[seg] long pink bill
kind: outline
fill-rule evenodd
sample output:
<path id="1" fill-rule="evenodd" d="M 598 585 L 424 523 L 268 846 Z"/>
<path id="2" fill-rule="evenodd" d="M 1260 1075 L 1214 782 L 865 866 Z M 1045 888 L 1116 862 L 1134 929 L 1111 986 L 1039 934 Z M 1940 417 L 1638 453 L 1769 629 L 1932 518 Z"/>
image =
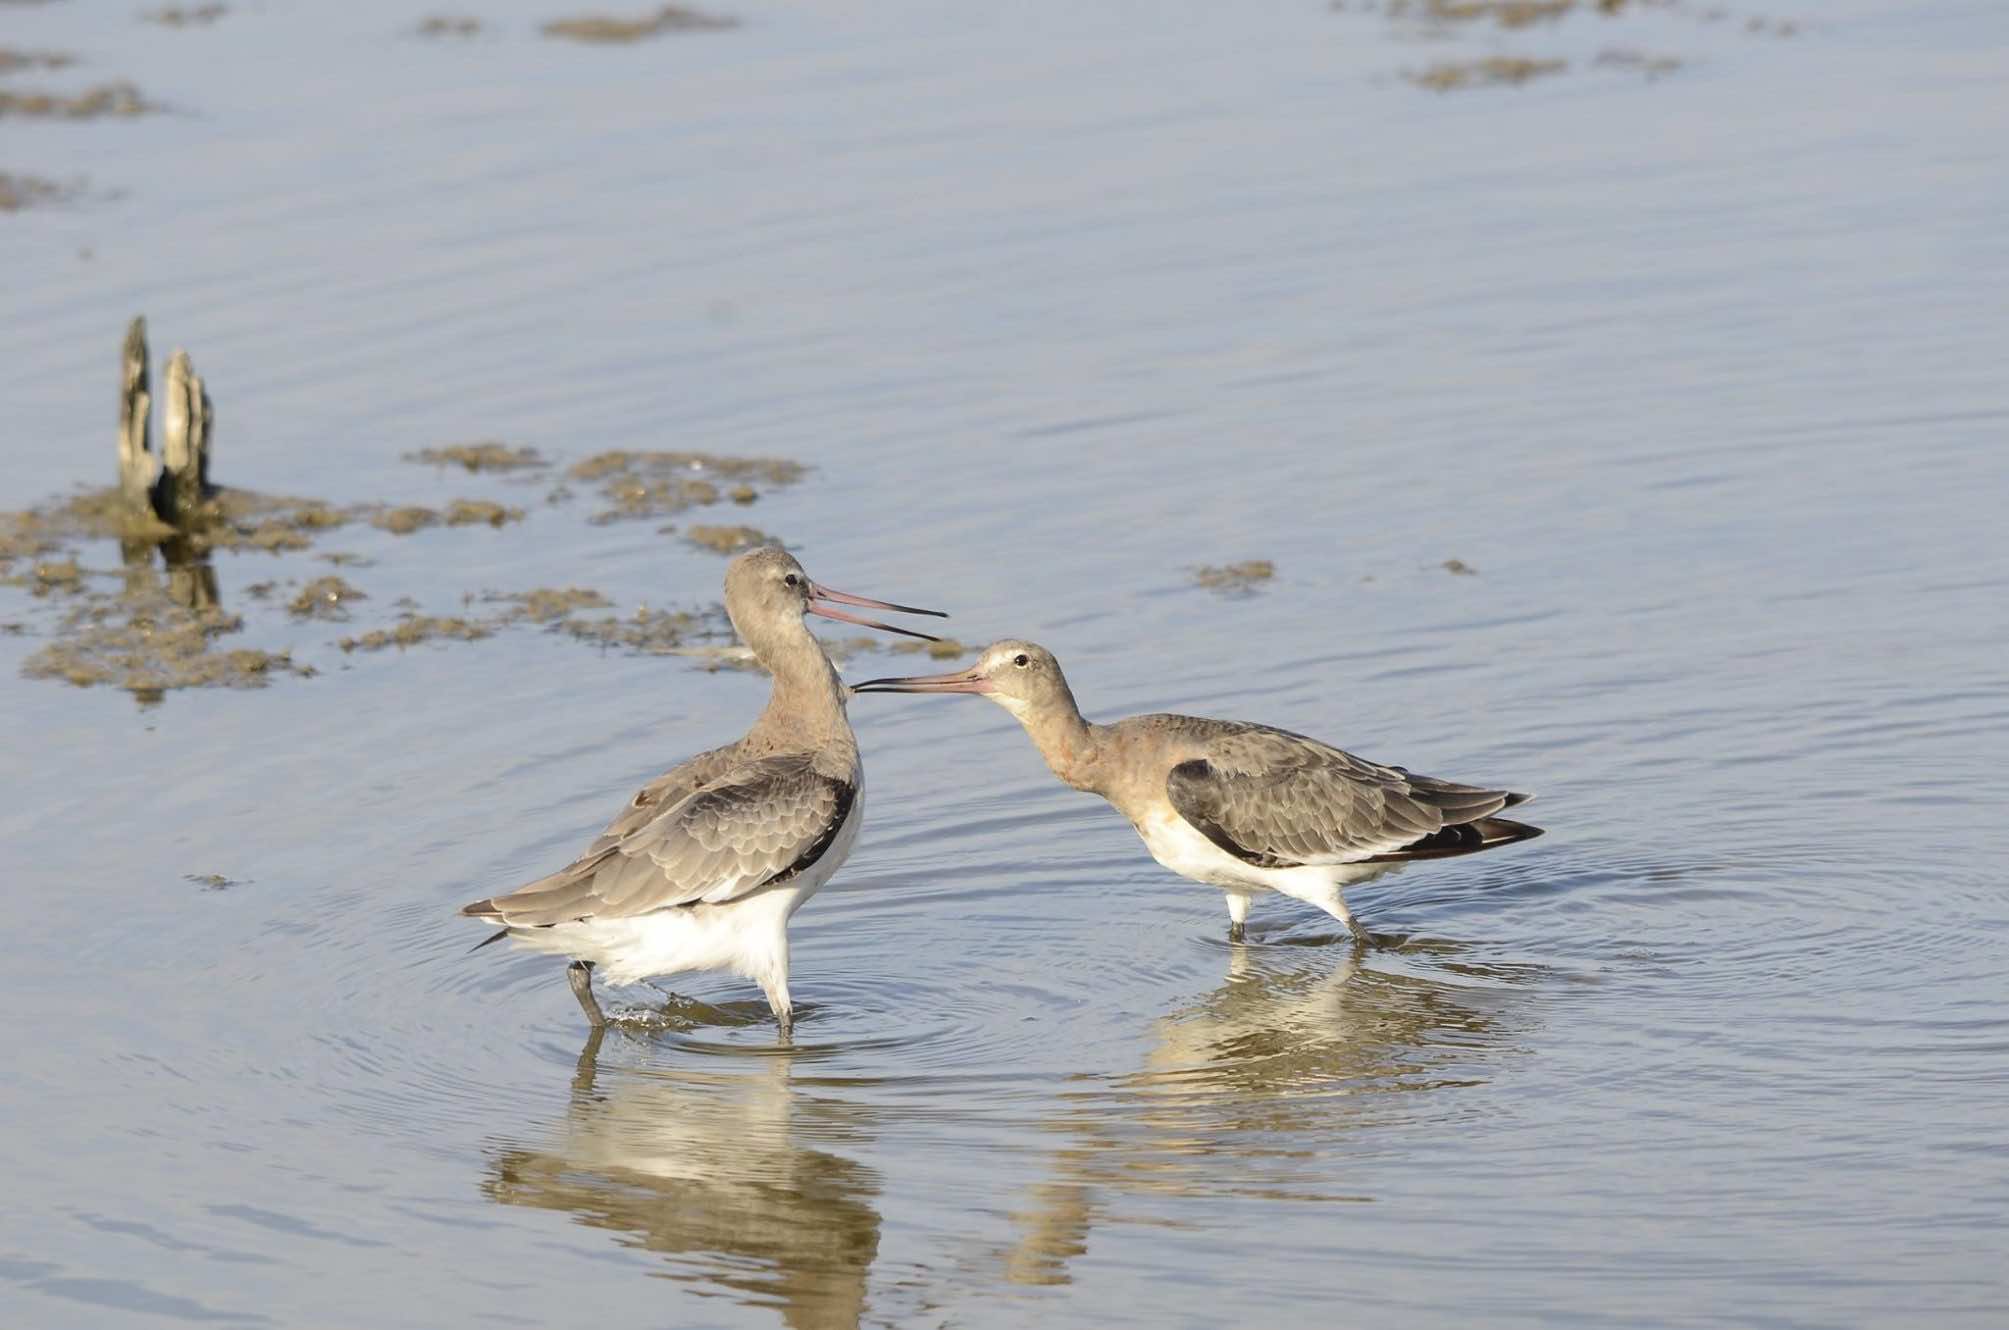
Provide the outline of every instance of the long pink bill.
<path id="1" fill-rule="evenodd" d="M 833 608 L 833 604 L 842 604 L 902 613 L 918 614 L 947 618 L 946 612 L 917 608 L 840 592 L 812 582 L 807 612 L 826 618 L 931 641 L 941 640 L 936 636 L 852 614 Z"/>
<path id="2" fill-rule="evenodd" d="M 865 681 L 853 686 L 853 693 L 876 692 L 901 693 L 961 693 L 986 694 L 995 691 L 993 684 L 975 668 L 969 670 L 928 676 L 889 677 Z"/>

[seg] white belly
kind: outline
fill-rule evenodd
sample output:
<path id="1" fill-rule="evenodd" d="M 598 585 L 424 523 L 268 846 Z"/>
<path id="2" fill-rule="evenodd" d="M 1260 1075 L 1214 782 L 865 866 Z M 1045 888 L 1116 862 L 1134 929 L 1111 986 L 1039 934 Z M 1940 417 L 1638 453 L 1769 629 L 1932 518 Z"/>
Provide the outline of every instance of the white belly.
<path id="1" fill-rule="evenodd" d="M 1298 899 L 1322 905 L 1341 887 L 1376 878 L 1399 867 L 1391 864 L 1316 864 L 1277 868 L 1252 865 L 1226 852 L 1171 809 L 1150 815 L 1135 826 L 1151 854 L 1161 865 L 1185 877 L 1239 894 L 1271 889 Z"/>
<path id="2" fill-rule="evenodd" d="M 842 866 L 854 846 L 863 820 L 864 789 L 861 773 L 849 811 L 835 838 L 815 864 L 793 879 L 727 902 L 673 907 L 625 918 L 592 919 L 512 932 L 511 942 L 527 949 L 592 961 L 608 983 L 620 986 L 663 975 L 724 969 L 765 985 L 786 981 L 788 966 L 787 924 L 794 913 Z"/>

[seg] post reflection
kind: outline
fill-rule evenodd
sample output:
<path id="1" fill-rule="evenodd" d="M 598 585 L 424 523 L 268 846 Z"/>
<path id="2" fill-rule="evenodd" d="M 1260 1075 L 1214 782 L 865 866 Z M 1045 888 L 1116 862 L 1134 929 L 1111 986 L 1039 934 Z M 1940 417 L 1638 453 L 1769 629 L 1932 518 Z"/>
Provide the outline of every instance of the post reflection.
<path id="1" fill-rule="evenodd" d="M 1048 1124 L 1059 1139 L 1041 1181 L 1029 1187 L 1012 1210 L 1013 1244 L 1002 1256 L 1002 1277 L 1015 1285 L 1068 1284 L 1069 1263 L 1089 1248 L 1092 1230 L 1126 1195 L 1226 1196 L 1340 1204 L 1372 1199 L 1348 1188 L 1346 1171 L 1325 1163 L 1361 1133 L 1448 1111 L 1444 1093 L 1485 1081 L 1490 1060 L 1505 1053 L 1522 1022 L 1521 988 L 1538 973 L 1525 967 L 1470 965 L 1455 944 L 1410 939 L 1387 963 L 1370 966 L 1356 949 L 1234 948 L 1222 984 L 1193 1003 L 1154 1022 L 1141 1068 L 1109 1077 L 1071 1096 L 1067 1108 Z"/>
<path id="2" fill-rule="evenodd" d="M 879 1246 L 878 1180 L 870 1168 L 810 1144 L 856 1137 L 863 1126 L 853 1106 L 806 1096 L 792 1084 L 790 1058 L 762 1058 L 758 1067 L 715 1075 L 662 1067 L 601 1069 L 602 1030 L 594 1030 L 580 1056 L 566 1115 L 544 1144 L 502 1149 L 491 1160 L 483 1191 L 496 1202 L 567 1212 L 582 1224 L 621 1233 L 625 1243 L 669 1258 L 662 1274 L 713 1293 L 728 1292 L 746 1305 L 774 1308 L 791 1330 L 853 1330 L 865 1310 L 867 1277 Z"/>

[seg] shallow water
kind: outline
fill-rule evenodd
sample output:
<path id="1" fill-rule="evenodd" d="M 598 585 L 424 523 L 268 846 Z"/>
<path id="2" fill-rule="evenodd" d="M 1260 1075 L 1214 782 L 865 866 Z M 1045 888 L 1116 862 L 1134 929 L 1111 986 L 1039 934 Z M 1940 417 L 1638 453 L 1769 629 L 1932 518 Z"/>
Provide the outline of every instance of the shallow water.
<path id="1" fill-rule="evenodd" d="M 127 121 L 4 120 L 0 169 L 90 183 L 89 196 L 1 217 L 10 507 L 110 477 L 117 341 L 131 313 L 194 354 L 217 399 L 223 479 L 342 503 L 516 492 L 399 460 L 413 448 L 494 435 L 567 461 L 616 446 L 799 457 L 814 474 L 729 516 L 781 534 L 835 586 L 950 608 L 965 640 L 1024 634 L 1055 648 L 1092 716 L 1169 708 L 1269 719 L 1426 772 L 1535 790 L 1540 842 L 1407 871 L 1351 898 L 1386 946 L 1361 954 L 1300 906 L 1260 902 L 1248 948 L 1229 948 L 1219 895 L 1159 871 L 1113 812 L 1052 782 L 1010 719 L 973 699 L 859 698 L 871 817 L 851 863 L 795 922 L 797 1045 L 781 1051 L 750 987 L 707 978 L 652 1023 L 588 1042 L 555 962 L 483 950 L 455 906 L 561 863 L 643 777 L 744 727 L 764 682 L 514 628 L 487 641 L 345 656 L 339 627 L 244 610 L 319 677 L 161 701 L 19 678 L 46 611 L 0 587 L 9 881 L 0 1042 L 0 1321 L 10 1326 L 554 1324 L 865 1325 L 1999 1325 L 2002 1315 L 2009 914 L 2003 864 L 2009 275 L 2001 125 L 2009 29 L 1991 5 L 1867 1 L 1743 12 L 1640 5 L 1526 26 L 1431 24 L 1322 6 L 805 7 L 732 3 L 740 28 L 585 48 L 536 35 L 561 9 L 498 4 L 473 40 L 422 41 L 406 7 L 266 5 L 173 31 L 84 4 L 6 8 L 6 45 L 78 52 L 85 65 L 6 81 L 67 89 L 127 76 L 170 111 Z M 380 608 L 404 594 L 441 613 L 482 588 L 593 585 L 624 608 L 710 603 L 723 563 L 669 535 L 536 506 L 505 530 L 340 533 Z M 1428 92 L 1402 75 L 1499 53 L 1571 62 L 1518 86 Z M 218 559 L 223 602 L 326 566 L 249 554 Z M 1241 597 L 1196 588 L 1192 568 L 1253 558 L 1277 570 Z M 1686 61 L 1656 78 L 1595 58 L 1618 47 Z"/>

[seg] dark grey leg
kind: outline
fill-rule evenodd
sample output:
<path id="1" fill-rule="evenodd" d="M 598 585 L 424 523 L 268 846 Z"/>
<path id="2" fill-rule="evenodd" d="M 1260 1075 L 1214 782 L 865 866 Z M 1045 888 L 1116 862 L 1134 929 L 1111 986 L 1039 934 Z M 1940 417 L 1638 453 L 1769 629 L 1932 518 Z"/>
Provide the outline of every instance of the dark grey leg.
<path id="1" fill-rule="evenodd" d="M 1228 933 L 1228 939 L 1231 943 L 1238 944 L 1245 942 L 1245 925 L 1239 921 L 1232 921 Z"/>
<path id="2" fill-rule="evenodd" d="M 792 1042 L 794 1023 L 791 1009 L 784 1008 L 777 1013 L 780 1039 L 784 1042 Z"/>
<path id="3" fill-rule="evenodd" d="M 575 959 L 568 967 L 568 983 L 592 1027 L 605 1027 L 607 1021 L 592 991 L 592 962 Z"/>

